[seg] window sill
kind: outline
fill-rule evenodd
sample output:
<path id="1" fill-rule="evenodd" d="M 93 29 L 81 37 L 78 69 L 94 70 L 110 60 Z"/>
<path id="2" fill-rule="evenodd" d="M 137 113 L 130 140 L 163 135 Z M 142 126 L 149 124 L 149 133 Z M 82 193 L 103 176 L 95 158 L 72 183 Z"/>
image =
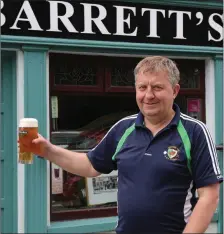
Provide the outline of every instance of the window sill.
<path id="1" fill-rule="evenodd" d="M 88 219 L 97 218 L 101 218 L 112 217 L 117 216 L 117 205 L 115 208 L 115 206 L 113 207 L 102 207 L 86 209 L 82 209 L 70 211 L 53 212 L 51 215 L 51 222 L 67 221 L 74 220 Z"/>
<path id="2" fill-rule="evenodd" d="M 47 232 L 48 233 L 91 233 L 95 232 L 112 231 L 115 229 L 117 222 L 117 217 L 109 217 L 107 218 L 102 218 L 84 219 L 80 220 L 70 221 L 52 222 L 50 227 L 48 227 Z M 218 213 L 215 213 L 213 217 L 212 222 L 217 222 L 218 220 Z"/>
<path id="3" fill-rule="evenodd" d="M 50 226 L 48 227 L 47 232 L 50 233 L 91 233 L 95 232 L 112 231 L 115 229 L 117 222 L 117 217 L 109 217 L 107 218 L 101 218 L 85 219 L 72 221 L 52 222 Z"/>
<path id="4" fill-rule="evenodd" d="M 102 218 L 84 219 L 80 220 L 70 221 L 52 222 L 50 227 L 48 227 L 47 232 L 50 233 L 90 233 L 95 232 L 112 231 L 115 229 L 117 222 L 117 217 L 109 217 L 107 218 Z M 218 214 L 216 212 L 213 217 L 212 222 L 217 222 L 218 218 Z"/>

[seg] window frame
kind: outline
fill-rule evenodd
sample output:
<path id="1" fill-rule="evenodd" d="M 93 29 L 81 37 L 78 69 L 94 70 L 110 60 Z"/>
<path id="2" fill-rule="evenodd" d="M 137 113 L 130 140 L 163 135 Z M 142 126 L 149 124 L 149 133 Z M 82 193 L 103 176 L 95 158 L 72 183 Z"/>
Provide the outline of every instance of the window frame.
<path id="1" fill-rule="evenodd" d="M 55 84 L 54 79 L 54 67 L 52 63 L 52 59 L 57 59 L 54 53 L 50 53 L 49 56 L 49 74 L 50 86 L 52 90 L 52 91 L 65 92 L 85 91 L 90 92 L 103 92 L 104 84 L 103 85 L 104 78 L 103 80 L 104 74 L 104 70 L 99 66 L 100 67 L 97 66 L 96 80 L 97 84 L 93 86 L 87 85 L 63 85 Z M 75 56 L 72 54 L 60 54 L 62 60 L 63 59 L 70 62 L 69 63 L 69 65 L 71 65 L 71 61 L 69 61 L 69 56 L 70 57 Z M 89 60 L 90 61 L 92 62 L 93 58 L 90 57 Z M 94 61 L 94 66 L 96 62 L 97 61 Z M 59 62 L 58 60 L 55 61 Z M 87 62 L 88 64 L 88 61 L 84 61 Z M 85 59 L 83 58 L 82 58 L 83 60 Z"/>
<path id="2" fill-rule="evenodd" d="M 102 74 L 100 84 L 100 89 L 99 87 L 95 89 L 90 87 L 81 87 L 77 86 L 68 88 L 69 87 L 56 87 L 52 85 L 52 81 L 51 68 L 49 71 L 50 80 L 49 93 L 49 100 L 52 95 L 62 94 L 65 95 L 71 95 L 75 91 L 75 95 L 83 95 L 83 92 L 91 92 L 87 95 L 98 95 L 103 96 L 108 94 L 111 95 L 116 95 L 117 92 L 119 96 L 120 95 L 131 95 L 136 90 L 132 87 L 110 87 L 111 84 L 109 70 L 110 72 L 110 67 L 108 67 L 108 61 L 105 61 L 99 65 L 106 67 Z M 56 221 L 75 220 L 90 218 L 109 217 L 117 216 L 117 206 L 111 207 L 106 207 L 92 208 L 72 210 L 66 211 L 52 212 L 52 203 L 51 184 L 52 182 L 51 177 L 51 173 L 50 174 L 50 221 L 52 222 Z M 193 98 L 197 96 L 197 98 L 201 98 L 202 102 L 202 121 L 205 121 L 205 69 L 200 76 L 200 84 L 199 82 L 200 87 L 196 89 L 181 89 L 179 95 L 184 95 Z M 51 114 L 49 115 L 50 121 L 50 135 L 51 137 L 52 127 Z M 174 60 L 180 60 L 185 58 L 177 58 Z M 51 172 L 51 163 L 50 165 L 50 172 Z M 75 150 L 76 153 L 80 150 Z M 70 55 L 69 53 L 64 56 Z M 115 55 L 113 58 L 117 58 Z M 50 60 L 51 55 L 48 59 Z M 81 151 L 84 152 L 89 152 L 87 151 Z M 77 54 L 76 56 L 81 56 Z M 102 55 L 99 56 L 102 57 Z"/>

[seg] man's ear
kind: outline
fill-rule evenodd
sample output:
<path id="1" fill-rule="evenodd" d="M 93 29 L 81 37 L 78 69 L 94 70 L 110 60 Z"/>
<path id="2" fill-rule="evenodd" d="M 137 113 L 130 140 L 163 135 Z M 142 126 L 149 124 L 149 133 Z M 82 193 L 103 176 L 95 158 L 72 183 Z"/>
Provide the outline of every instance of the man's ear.
<path id="1" fill-rule="evenodd" d="M 180 85 L 178 84 L 176 84 L 173 89 L 173 98 L 175 99 L 176 98 L 178 94 L 180 89 Z"/>

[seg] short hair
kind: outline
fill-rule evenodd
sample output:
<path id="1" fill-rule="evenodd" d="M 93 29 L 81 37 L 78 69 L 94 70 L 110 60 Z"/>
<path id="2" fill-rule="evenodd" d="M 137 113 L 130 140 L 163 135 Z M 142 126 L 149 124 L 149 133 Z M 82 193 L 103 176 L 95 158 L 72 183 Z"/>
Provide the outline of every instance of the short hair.
<path id="1" fill-rule="evenodd" d="M 180 73 L 174 61 L 166 57 L 160 56 L 150 56 L 141 60 L 137 65 L 134 70 L 135 80 L 136 82 L 136 78 L 139 73 L 151 73 L 166 72 L 168 75 L 169 80 L 172 86 L 179 83 L 180 79 Z"/>

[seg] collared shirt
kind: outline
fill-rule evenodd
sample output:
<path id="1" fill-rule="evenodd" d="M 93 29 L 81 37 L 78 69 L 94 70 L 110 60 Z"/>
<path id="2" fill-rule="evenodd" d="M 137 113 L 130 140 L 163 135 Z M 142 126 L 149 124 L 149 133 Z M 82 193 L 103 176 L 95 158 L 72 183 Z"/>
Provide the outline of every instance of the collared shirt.
<path id="1" fill-rule="evenodd" d="M 154 233 L 182 232 L 188 220 L 197 201 L 196 194 L 196 189 L 219 182 L 223 180 L 220 170 L 217 157 L 216 149 L 206 125 L 200 121 L 181 113 L 178 106 L 174 104 L 175 115 L 168 125 L 154 136 L 152 135 L 151 131 L 144 126 L 144 117 L 141 112 L 137 114 L 122 119 L 113 126 L 99 144 L 88 153 L 88 157 L 93 166 L 98 172 L 106 174 L 118 169 L 118 225 L 116 228 L 117 233 L 145 233 L 156 232 Z M 177 130 L 177 126 L 180 119 L 189 136 L 191 144 L 191 163 L 192 175 L 187 166 L 187 158 L 181 138 Z M 118 153 L 114 162 L 112 158 L 118 143 L 127 128 L 134 124 L 135 122 L 135 130 L 129 135 L 124 144 Z"/>

